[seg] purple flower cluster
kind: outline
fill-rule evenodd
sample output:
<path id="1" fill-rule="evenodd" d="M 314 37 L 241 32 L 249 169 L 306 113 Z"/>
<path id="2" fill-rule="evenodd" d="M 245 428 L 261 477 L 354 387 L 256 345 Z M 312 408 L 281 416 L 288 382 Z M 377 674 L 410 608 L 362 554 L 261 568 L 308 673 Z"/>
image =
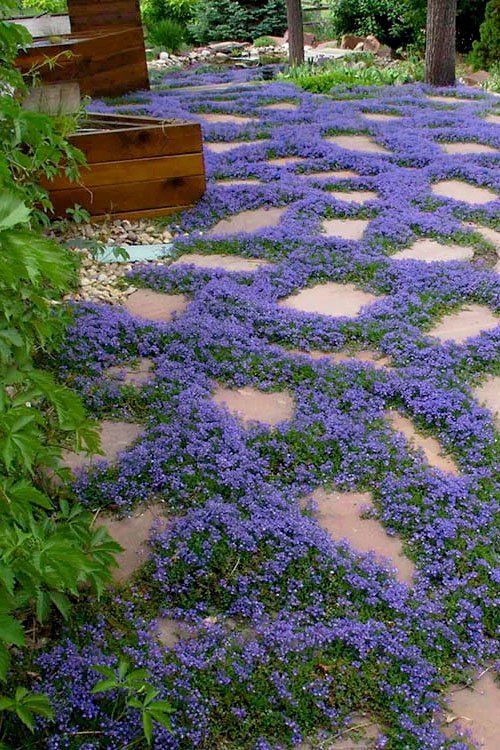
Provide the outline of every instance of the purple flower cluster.
<path id="1" fill-rule="evenodd" d="M 194 266 L 146 266 L 133 271 L 134 284 L 191 297 L 187 311 L 169 324 L 147 322 L 119 309 L 96 305 L 79 306 L 60 361 L 60 375 L 81 392 L 96 415 L 123 415 L 144 421 L 144 435 L 111 466 L 101 465 L 79 477 L 75 489 L 84 504 L 130 510 L 137 504 L 162 498 L 174 518 L 152 535 L 152 554 L 137 590 L 120 605 L 134 637 L 115 633 L 116 624 L 100 622 L 39 658 L 44 683 L 57 705 L 58 729 L 48 738 L 48 748 L 121 748 L 137 739 L 140 723 L 134 712 L 115 720 L 106 701 L 89 693 L 98 678 L 92 665 L 116 662 L 116 648 L 123 643 L 133 663 L 148 668 L 152 681 L 175 708 L 172 732 L 157 728 L 155 747 L 170 750 L 219 746 L 260 750 L 292 746 L 320 729 L 338 731 L 356 710 L 368 710 L 384 726 L 379 747 L 413 750 L 469 747 L 466 741 L 443 737 L 434 715 L 447 681 L 493 658 L 494 598 L 498 583 L 493 552 L 498 532 L 498 452 L 492 415 L 473 398 L 471 386 L 497 367 L 500 328 L 482 332 L 461 344 L 439 341 L 426 333 L 440 316 L 469 301 L 499 310 L 499 279 L 490 269 L 494 249 L 462 224 L 467 219 L 493 225 L 499 200 L 480 206 L 438 197 L 429 189 L 436 180 L 460 179 L 498 191 L 497 154 L 450 155 L 440 150 L 439 141 L 475 140 L 499 148 L 498 128 L 483 118 L 495 105 L 492 97 L 465 89 L 452 92 L 471 101 L 449 106 L 429 100 L 423 85 L 352 91 L 352 99 L 309 95 L 286 83 L 209 91 L 161 91 L 141 94 L 144 110 L 155 115 L 198 118 L 206 111 L 252 116 L 253 122 L 202 125 L 207 142 L 257 140 L 256 144 L 223 153 L 207 152 L 209 190 L 197 207 L 181 216 L 176 245 L 179 252 L 221 252 L 266 259 L 271 263 L 251 273 L 201 269 Z M 399 533 L 418 570 L 413 589 L 397 582 L 389 566 L 327 536 L 303 499 L 321 485 L 372 492 L 375 514 L 391 533 Z M 290 392 L 296 405 L 293 418 L 271 430 L 259 423 L 246 428 L 210 398 L 215 383 Z M 379 297 L 354 319 L 297 312 L 276 303 L 299 289 L 324 281 L 349 282 Z M 460 468 L 458 476 L 431 469 L 385 421 L 388 408 L 399 410 L 440 440 Z M 471 244 L 477 249 L 472 262 L 395 261 L 390 255 L 421 236 Z M 287 207 L 278 226 L 232 236 L 205 234 L 219 219 L 260 206 Z M 167 650 L 158 644 L 154 626 L 140 615 L 142 598 L 156 614 L 194 622 L 198 634 Z M 334 351 L 348 348 L 377 350 L 391 359 L 392 369 L 379 369 L 354 360 L 340 364 L 292 353 L 291 349 Z M 154 360 L 154 378 L 134 392 L 105 376 L 107 368 L 139 357 Z M 361 241 L 335 239 L 320 232 L 322 219 L 348 216 L 372 220 Z M 342 149 L 324 137 L 338 132 L 370 134 L 391 153 L 363 153 Z M 347 189 L 373 190 L 378 196 L 361 209 L 331 193 Z M 304 172 L 351 169 L 360 175 L 347 180 L 306 178 Z M 397 112 L 401 119 L 381 123 L 363 119 L 363 112 Z M 301 156 L 298 164 L 271 165 L 270 157 Z M 260 179 L 258 184 L 226 186 L 223 179 Z M 265 104 L 293 100 L 296 109 L 268 109 Z M 87 726 L 96 736 L 78 735 Z M 68 692 L 69 676 L 78 688 Z"/>

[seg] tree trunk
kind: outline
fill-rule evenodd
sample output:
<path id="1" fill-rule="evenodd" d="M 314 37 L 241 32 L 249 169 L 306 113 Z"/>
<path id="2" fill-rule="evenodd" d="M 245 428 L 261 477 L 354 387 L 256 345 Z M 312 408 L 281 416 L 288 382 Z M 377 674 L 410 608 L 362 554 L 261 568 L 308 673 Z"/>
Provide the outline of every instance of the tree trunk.
<path id="1" fill-rule="evenodd" d="M 304 49 L 303 22 L 301 0 L 287 0 L 288 44 L 289 42 L 289 61 L 292 66 L 301 65 L 304 61 Z"/>
<path id="2" fill-rule="evenodd" d="M 426 82 L 435 86 L 453 86 L 455 82 L 455 54 L 456 30 L 457 0 L 428 0 L 427 12 L 425 65 L 426 71 Z"/>

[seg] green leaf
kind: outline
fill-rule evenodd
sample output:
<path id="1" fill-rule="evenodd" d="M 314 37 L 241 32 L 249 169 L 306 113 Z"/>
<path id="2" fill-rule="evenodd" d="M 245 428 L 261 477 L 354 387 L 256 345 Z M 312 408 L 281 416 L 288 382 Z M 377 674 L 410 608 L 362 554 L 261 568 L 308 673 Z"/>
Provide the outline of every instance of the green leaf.
<path id="1" fill-rule="evenodd" d="M 30 214 L 30 209 L 19 199 L 12 194 L 4 191 L 0 195 L 0 231 L 10 228 L 21 223 L 25 224 L 29 220 Z"/>
<path id="2" fill-rule="evenodd" d="M 10 655 L 8 650 L 4 644 L 0 642 L 0 681 L 5 681 L 7 676 L 8 669 L 10 664 Z"/>
<path id="3" fill-rule="evenodd" d="M 153 724 L 152 719 L 148 712 L 144 711 L 142 715 L 143 732 L 148 745 L 151 745 L 152 741 L 153 729 Z"/>
<path id="4" fill-rule="evenodd" d="M 116 678 L 111 678 L 105 679 L 96 683 L 96 685 L 91 689 L 91 693 L 93 694 L 101 692 L 105 692 L 117 687 L 117 683 Z"/>
<path id="5" fill-rule="evenodd" d="M 14 617 L 4 614 L 0 614 L 0 639 L 6 643 L 15 645 L 20 647 L 24 645 L 25 640 L 23 627 Z"/>

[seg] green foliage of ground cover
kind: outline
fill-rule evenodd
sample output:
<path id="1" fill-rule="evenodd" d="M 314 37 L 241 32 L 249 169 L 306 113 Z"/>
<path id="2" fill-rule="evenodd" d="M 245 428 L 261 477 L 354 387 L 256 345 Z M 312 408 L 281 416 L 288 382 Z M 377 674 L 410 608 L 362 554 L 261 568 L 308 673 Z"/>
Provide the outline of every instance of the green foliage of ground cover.
<path id="1" fill-rule="evenodd" d="M 356 57 L 357 62 L 332 61 L 320 66 L 302 65 L 280 74 L 280 78 L 290 81 L 304 89 L 313 93 L 329 93 L 334 86 L 347 89 L 358 86 L 379 86 L 408 83 L 414 81 L 423 80 L 424 74 L 423 62 L 419 60 L 409 60 L 383 67 L 377 65 L 376 60 L 372 54 L 365 54 Z"/>

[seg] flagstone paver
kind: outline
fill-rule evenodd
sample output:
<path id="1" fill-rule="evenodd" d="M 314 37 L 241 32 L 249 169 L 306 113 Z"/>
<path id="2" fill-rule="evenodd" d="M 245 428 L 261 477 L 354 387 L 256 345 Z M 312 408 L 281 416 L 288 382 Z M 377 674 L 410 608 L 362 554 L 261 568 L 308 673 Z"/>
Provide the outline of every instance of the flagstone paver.
<path id="1" fill-rule="evenodd" d="M 427 100 L 448 104 L 470 103 L 473 100 L 454 96 L 436 95 L 426 95 Z"/>
<path id="2" fill-rule="evenodd" d="M 488 376 L 484 382 L 472 391 L 480 403 L 490 409 L 498 426 L 500 427 L 500 376 Z"/>
<path id="3" fill-rule="evenodd" d="M 430 436 L 424 436 L 416 430 L 412 421 L 395 410 L 387 410 L 386 417 L 391 426 L 395 431 L 403 433 L 408 442 L 415 448 L 422 450 L 429 465 L 444 472 L 458 475 L 460 471 L 452 458 L 444 454 L 440 443 L 434 438 Z"/>
<path id="4" fill-rule="evenodd" d="M 316 350 L 305 350 L 293 349 L 289 351 L 294 354 L 300 354 L 309 357 L 314 360 L 327 359 L 335 363 L 361 362 L 372 365 L 378 369 L 392 369 L 389 358 L 383 356 L 378 353 L 369 350 L 353 351 L 345 351 L 331 352 Z"/>
<path id="5" fill-rule="evenodd" d="M 482 144 L 474 142 L 461 141 L 459 142 L 439 143 L 443 152 L 452 155 L 456 154 L 493 153 L 499 153 L 497 149 L 486 144 Z"/>
<path id="6" fill-rule="evenodd" d="M 500 125 L 500 115 L 494 114 L 490 114 L 485 117 L 485 121 L 491 124 L 495 124 Z"/>
<path id="7" fill-rule="evenodd" d="M 489 308 L 483 305 L 475 304 L 471 304 L 458 311 L 447 314 L 429 331 L 429 335 L 433 336 L 443 341 L 453 341 L 457 343 L 462 343 L 468 339 L 479 334 L 483 331 L 494 329 L 500 324 L 500 318 L 496 317 Z"/>
<path id="8" fill-rule="evenodd" d="M 262 259 L 246 258 L 241 256 L 216 254 L 207 255 L 207 254 L 188 253 L 181 256 L 171 264 L 173 267 L 187 264 L 194 265 L 200 268 L 215 269 L 220 268 L 229 271 L 254 271 L 262 267 L 270 265 L 268 261 Z"/>
<path id="9" fill-rule="evenodd" d="M 275 166 L 291 166 L 307 160 L 303 157 L 293 156 L 287 156 L 283 157 L 279 157 L 268 159 L 268 164 Z"/>
<path id="10" fill-rule="evenodd" d="M 445 245 L 431 239 L 419 239 L 409 247 L 399 251 L 391 256 L 394 260 L 404 260 L 408 259 L 419 260 L 426 262 L 464 260 L 470 260 L 474 254 L 473 248 L 455 244 L 449 245 Z"/>
<path id="11" fill-rule="evenodd" d="M 476 186 L 461 180 L 444 180 L 434 183 L 431 187 L 432 192 L 439 196 L 465 202 L 474 205 L 479 205 L 488 203 L 496 199 L 497 195 L 489 189 Z"/>
<path id="12" fill-rule="evenodd" d="M 247 386 L 235 389 L 217 385 L 213 395 L 214 400 L 218 405 L 224 406 L 245 424 L 255 421 L 261 422 L 272 426 L 291 419 L 295 410 L 295 402 L 292 396 L 285 391 L 273 392 L 266 392 Z"/>
<path id="13" fill-rule="evenodd" d="M 493 671 L 488 671 L 469 687 L 455 689 L 449 693 L 448 708 L 447 714 L 451 714 L 448 720 L 456 718 L 457 722 L 461 728 L 470 732 L 474 740 L 481 750 L 499 750 L 500 704 L 500 691 L 495 681 Z"/>
<path id="14" fill-rule="evenodd" d="M 149 358 L 141 358 L 135 366 L 119 365 L 113 366 L 107 369 L 106 373 L 108 377 L 119 380 L 120 383 L 136 385 L 140 385 L 151 379 L 153 363 Z"/>
<path id="15" fill-rule="evenodd" d="M 217 181 L 217 186 L 248 186 L 253 185 L 262 184 L 262 180 L 250 178 L 248 179 L 227 179 Z"/>
<path id="16" fill-rule="evenodd" d="M 104 420 L 99 425 L 99 429 L 101 444 L 103 454 L 93 456 L 89 456 L 82 452 L 63 451 L 62 458 L 62 464 L 73 471 L 89 465 L 101 460 L 112 462 L 117 458 L 118 454 L 134 442 L 144 429 L 143 425 L 137 423 L 120 421 Z"/>
<path id="17" fill-rule="evenodd" d="M 386 113 L 379 113 L 363 112 L 362 115 L 365 119 L 376 122 L 388 122 L 396 120 L 401 120 L 401 115 L 392 114 Z"/>
<path id="18" fill-rule="evenodd" d="M 260 229 L 277 226 L 286 210 L 286 207 L 279 207 L 265 208 L 261 208 L 253 209 L 240 212 L 228 218 L 221 220 L 209 230 L 208 234 L 221 234 L 226 235 L 238 233 L 251 233 Z"/>
<path id="19" fill-rule="evenodd" d="M 205 142 L 204 147 L 211 152 L 216 153 L 224 153 L 235 149 L 241 147 L 245 147 L 257 145 L 260 145 L 264 142 L 261 140 L 253 140 L 251 141 L 243 141 L 221 142 Z"/>
<path id="20" fill-rule="evenodd" d="M 337 218 L 332 219 L 327 219 L 322 222 L 322 229 L 328 237 L 335 237 L 350 240 L 361 240 L 370 222 L 371 221 L 363 219 Z"/>
<path id="21" fill-rule="evenodd" d="M 183 313 L 186 309 L 189 303 L 189 299 L 184 295 L 178 294 L 164 294 L 148 289 L 139 289 L 131 294 L 127 299 L 124 306 L 132 314 L 148 320 L 168 322 L 177 314 Z"/>
<path id="22" fill-rule="evenodd" d="M 482 226 L 472 222 L 466 222 L 465 226 L 472 229 L 479 234 L 490 243 L 498 250 L 500 250 L 500 232 L 495 230 L 490 227 Z"/>
<path id="23" fill-rule="evenodd" d="M 316 516 L 320 525 L 336 540 L 347 539 L 356 550 L 363 553 L 374 552 L 378 558 L 388 558 L 392 565 L 397 571 L 397 576 L 399 580 L 411 585 L 415 571 L 415 567 L 411 560 L 403 554 L 401 540 L 396 536 L 389 536 L 384 528 L 377 520 L 369 518 L 362 518 L 362 512 L 368 506 L 372 506 L 371 493 L 341 492 L 330 492 L 320 488 L 311 493 L 317 507 Z"/>
<path id="24" fill-rule="evenodd" d="M 361 190 L 357 191 L 329 191 L 329 195 L 337 200 L 347 202 L 352 202 L 359 205 L 363 205 L 368 202 L 376 199 L 379 195 L 374 191 Z"/>
<path id="25" fill-rule="evenodd" d="M 391 152 L 384 147 L 365 135 L 339 135 L 325 138 L 328 142 L 333 143 L 342 148 L 354 151 L 358 151 L 370 153 L 382 153 L 387 154 Z"/>
<path id="26" fill-rule="evenodd" d="M 167 648 L 174 648 L 180 640 L 189 639 L 196 637 L 195 632 L 184 622 L 170 618 L 157 618 L 156 623 L 158 640 Z"/>
<path id="27" fill-rule="evenodd" d="M 299 109 L 299 105 L 295 103 L 291 102 L 278 102 L 272 103 L 260 107 L 265 110 L 289 111 L 293 111 Z"/>
<path id="28" fill-rule="evenodd" d="M 300 173 L 296 175 L 300 178 L 315 178 L 316 180 L 321 179 L 333 178 L 338 179 L 348 179 L 355 178 L 359 177 L 359 173 L 352 170 L 329 170 L 325 171 L 317 171 L 305 173 Z"/>
<path id="29" fill-rule="evenodd" d="M 255 117 L 249 117 L 241 115 L 237 115 L 222 113 L 200 113 L 200 117 L 210 123 L 227 123 L 244 124 L 250 122 L 255 121 Z"/>
<path id="30" fill-rule="evenodd" d="M 315 313 L 332 316 L 356 317 L 362 308 L 382 298 L 363 291 L 350 284 L 341 284 L 333 282 L 326 282 L 302 290 L 280 301 L 280 306 L 310 313 Z"/>
<path id="31" fill-rule="evenodd" d="M 153 525 L 163 517 L 164 509 L 163 504 L 157 504 L 138 511 L 134 515 L 121 519 L 115 519 L 104 516 L 97 517 L 96 525 L 105 527 L 113 538 L 123 547 L 123 551 L 117 555 L 118 568 L 113 569 L 113 577 L 115 581 L 122 582 L 128 579 L 144 562 L 147 556 L 147 542 Z"/>

